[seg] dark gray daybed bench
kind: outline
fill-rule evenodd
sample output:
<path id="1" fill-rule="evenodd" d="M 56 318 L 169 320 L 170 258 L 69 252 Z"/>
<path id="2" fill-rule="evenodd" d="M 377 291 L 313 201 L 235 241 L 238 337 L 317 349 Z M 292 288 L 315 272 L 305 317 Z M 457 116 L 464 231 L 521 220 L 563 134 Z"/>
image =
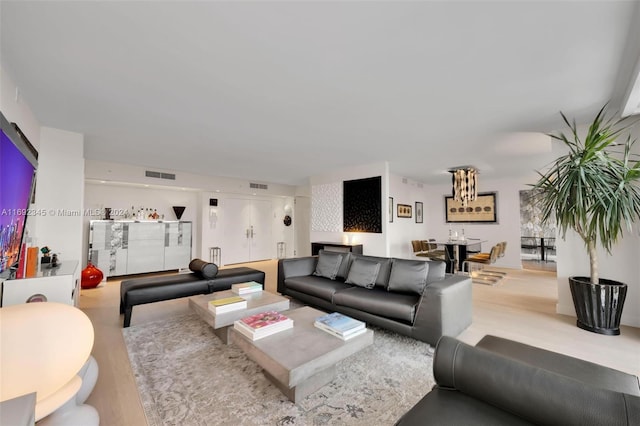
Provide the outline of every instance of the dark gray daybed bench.
<path id="1" fill-rule="evenodd" d="M 180 273 L 164 276 L 137 278 L 122 280 L 120 290 L 121 295 L 120 308 L 120 313 L 124 315 L 123 327 L 130 327 L 133 306 L 137 305 L 162 301 L 202 294 L 207 294 L 218 291 L 230 289 L 233 284 L 251 281 L 259 282 L 264 288 L 265 272 L 246 267 L 241 267 L 218 270 L 216 265 L 195 258 L 189 265 L 192 273 Z"/>

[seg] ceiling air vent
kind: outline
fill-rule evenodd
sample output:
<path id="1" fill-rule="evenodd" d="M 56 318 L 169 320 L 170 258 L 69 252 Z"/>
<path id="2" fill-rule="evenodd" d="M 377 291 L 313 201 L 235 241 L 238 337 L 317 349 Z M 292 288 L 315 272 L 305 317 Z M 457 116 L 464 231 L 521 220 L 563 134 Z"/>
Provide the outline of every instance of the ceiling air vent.
<path id="1" fill-rule="evenodd" d="M 266 190 L 268 189 L 268 185 L 267 184 L 251 183 L 250 184 L 250 188 L 253 189 L 259 189 Z"/>
<path id="2" fill-rule="evenodd" d="M 146 172 L 145 170 L 145 176 L 147 177 L 163 179 L 170 180 L 174 180 L 176 179 L 176 175 L 171 173 L 165 173 L 147 170 Z"/>

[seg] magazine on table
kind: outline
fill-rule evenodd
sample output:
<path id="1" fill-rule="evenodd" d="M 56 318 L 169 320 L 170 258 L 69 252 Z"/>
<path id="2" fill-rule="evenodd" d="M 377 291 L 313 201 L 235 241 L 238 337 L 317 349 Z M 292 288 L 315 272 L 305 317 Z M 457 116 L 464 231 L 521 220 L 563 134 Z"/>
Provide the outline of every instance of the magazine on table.
<path id="1" fill-rule="evenodd" d="M 263 286 L 259 283 L 252 281 L 250 282 L 233 284 L 231 289 L 234 294 L 240 295 L 254 293 L 263 291 Z"/>
<path id="2" fill-rule="evenodd" d="M 268 311 L 266 312 L 260 313 L 238 320 L 234 322 L 234 329 L 253 340 L 265 337 L 281 331 L 289 329 L 293 327 L 293 320 L 286 316 L 276 311 Z"/>
<path id="3" fill-rule="evenodd" d="M 219 314 L 247 308 L 247 301 L 239 296 L 230 297 L 212 300 L 208 302 L 209 310 L 215 314 Z"/>
<path id="4" fill-rule="evenodd" d="M 347 336 L 360 331 L 366 329 L 366 324 L 363 322 L 337 312 L 327 314 L 320 317 L 316 318 L 314 325 L 319 328 L 330 331 L 341 336 Z"/>
<path id="5" fill-rule="evenodd" d="M 316 322 L 314 326 L 323 331 L 334 336 L 346 341 L 362 334 L 366 333 L 367 329 L 363 328 L 357 330 L 346 334 L 339 333 Z"/>

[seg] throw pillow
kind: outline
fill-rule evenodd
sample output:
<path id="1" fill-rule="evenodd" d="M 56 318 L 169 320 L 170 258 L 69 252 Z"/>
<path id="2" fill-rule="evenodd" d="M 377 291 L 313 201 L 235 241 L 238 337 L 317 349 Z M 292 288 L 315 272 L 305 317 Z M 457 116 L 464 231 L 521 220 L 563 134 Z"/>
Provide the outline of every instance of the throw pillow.
<path id="1" fill-rule="evenodd" d="M 380 269 L 376 281 L 375 285 L 386 289 L 388 285 L 389 276 L 391 271 L 392 259 L 387 257 L 381 257 L 365 255 L 352 254 L 352 259 L 361 259 L 369 261 L 376 262 L 380 264 Z"/>
<path id="2" fill-rule="evenodd" d="M 355 259 L 351 265 L 345 284 L 352 284 L 369 289 L 373 289 L 380 269 L 380 263 L 359 259 Z"/>
<path id="3" fill-rule="evenodd" d="M 426 285 L 429 266 L 428 262 L 417 260 L 394 259 L 392 265 L 388 288 L 388 291 L 411 293 L 415 293 L 421 295 Z"/>
<path id="4" fill-rule="evenodd" d="M 342 254 L 328 252 L 321 250 L 318 256 L 318 261 L 314 275 L 323 277 L 335 280 L 343 258 Z"/>
<path id="5" fill-rule="evenodd" d="M 193 272 L 198 274 L 206 279 L 212 279 L 217 275 L 218 269 L 217 265 L 213 263 L 206 262 L 200 259 L 193 259 L 189 265 L 189 269 Z"/>
<path id="6" fill-rule="evenodd" d="M 446 268 L 446 262 L 439 260 L 431 260 L 427 262 L 429 263 L 428 270 L 427 283 L 443 280 L 445 278 Z"/>

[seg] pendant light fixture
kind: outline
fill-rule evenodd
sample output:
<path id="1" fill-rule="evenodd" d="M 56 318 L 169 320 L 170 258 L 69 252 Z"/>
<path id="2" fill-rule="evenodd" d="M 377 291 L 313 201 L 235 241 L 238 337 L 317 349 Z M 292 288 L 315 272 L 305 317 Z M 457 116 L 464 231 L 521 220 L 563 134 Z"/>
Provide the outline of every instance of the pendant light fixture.
<path id="1" fill-rule="evenodd" d="M 452 175 L 452 195 L 455 201 L 460 202 L 462 206 L 467 206 L 470 201 L 474 201 L 477 197 L 477 177 L 478 173 L 476 168 L 469 166 L 464 166 L 451 169 L 449 171 Z"/>

